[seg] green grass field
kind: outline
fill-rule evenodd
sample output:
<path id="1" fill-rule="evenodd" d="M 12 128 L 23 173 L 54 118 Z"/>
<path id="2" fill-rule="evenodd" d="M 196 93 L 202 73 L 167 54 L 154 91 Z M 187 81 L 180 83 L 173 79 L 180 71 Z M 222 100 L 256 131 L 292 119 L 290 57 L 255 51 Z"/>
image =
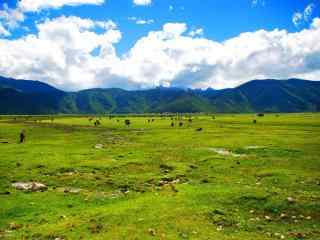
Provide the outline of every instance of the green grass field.
<path id="1" fill-rule="evenodd" d="M 210 116 L 192 116 L 192 123 L 185 117 L 174 122 L 175 126 L 171 128 L 171 117 L 115 117 L 111 119 L 102 116 L 100 126 L 94 127 L 87 117 L 55 116 L 53 121 L 45 117 L 37 121 L 35 117 L 0 117 L 0 239 L 162 239 L 217 239 L 222 240 L 303 239 L 320 239 L 320 114 L 307 113 L 303 114 L 267 114 L 263 118 L 252 115 L 215 115 L 215 119 Z M 11 184 L 15 182 L 33 182 L 41 182 L 49 187 L 46 191 L 39 192 L 17 190 Z M 19 133 L 23 128 L 26 132 L 26 143 L 18 144 Z M 130 126 L 125 126 L 124 119 L 130 119 Z M 257 119 L 257 123 L 253 125 L 253 119 Z M 153 122 L 146 121 L 153 118 Z M 184 124 L 179 127 L 180 121 Z"/>

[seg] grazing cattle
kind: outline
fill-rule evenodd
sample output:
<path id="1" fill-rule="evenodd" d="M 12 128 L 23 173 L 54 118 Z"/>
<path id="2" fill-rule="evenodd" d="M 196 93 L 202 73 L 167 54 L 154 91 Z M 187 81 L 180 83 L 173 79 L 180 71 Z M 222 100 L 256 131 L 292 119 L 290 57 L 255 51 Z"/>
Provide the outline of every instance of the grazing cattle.
<path id="1" fill-rule="evenodd" d="M 124 121 L 125 125 L 129 127 L 131 123 L 129 119 L 127 119 Z"/>

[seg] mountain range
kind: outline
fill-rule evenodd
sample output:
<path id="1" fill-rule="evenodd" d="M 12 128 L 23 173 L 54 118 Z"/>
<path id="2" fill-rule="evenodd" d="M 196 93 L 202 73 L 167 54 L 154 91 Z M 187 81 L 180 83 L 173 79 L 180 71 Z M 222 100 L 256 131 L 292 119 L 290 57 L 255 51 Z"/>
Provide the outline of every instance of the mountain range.
<path id="1" fill-rule="evenodd" d="M 205 90 L 193 89 L 183 89 L 158 87 L 153 89 L 129 91 L 115 88 L 105 89 L 91 89 L 74 92 L 67 92 L 60 90 L 40 81 L 22 80 L 0 77 L 0 114 L 93 114 L 116 113 L 160 113 L 169 112 L 174 113 L 178 112 L 183 113 L 208 112 L 226 113 L 265 112 L 315 112 L 320 111 L 320 82 L 297 79 L 281 80 L 275 80 L 271 79 L 263 80 L 254 80 L 234 88 L 218 90 L 210 89 Z"/>

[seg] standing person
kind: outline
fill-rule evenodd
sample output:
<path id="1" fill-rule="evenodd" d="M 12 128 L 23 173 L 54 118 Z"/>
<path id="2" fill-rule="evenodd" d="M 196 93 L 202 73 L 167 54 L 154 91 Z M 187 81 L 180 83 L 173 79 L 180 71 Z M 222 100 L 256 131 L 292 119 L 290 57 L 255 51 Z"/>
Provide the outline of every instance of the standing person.
<path id="1" fill-rule="evenodd" d="M 25 130 L 22 130 L 20 133 L 20 143 L 24 143 L 26 138 Z"/>

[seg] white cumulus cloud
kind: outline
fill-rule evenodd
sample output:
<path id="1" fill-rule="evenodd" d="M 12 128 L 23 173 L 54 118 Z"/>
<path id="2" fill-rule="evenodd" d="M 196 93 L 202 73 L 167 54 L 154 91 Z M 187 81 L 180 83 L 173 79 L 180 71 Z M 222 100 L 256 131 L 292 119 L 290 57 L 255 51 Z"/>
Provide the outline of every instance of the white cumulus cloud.
<path id="1" fill-rule="evenodd" d="M 18 8 L 22 10 L 24 12 L 35 12 L 40 11 L 44 9 L 55 8 L 60 8 L 64 6 L 76 6 L 80 5 L 89 4 L 99 5 L 104 3 L 104 0 L 21 0 L 18 5 Z"/>
<path id="2" fill-rule="evenodd" d="M 133 2 L 135 5 L 146 6 L 151 4 L 152 2 L 152 0 L 133 0 Z"/>
<path id="3" fill-rule="evenodd" d="M 20 9 L 13 9 L 9 8 L 7 4 L 3 4 L 3 10 L 0 10 L 0 23 L 1 23 L 3 28 L 5 27 L 11 29 L 13 29 L 17 27 L 19 22 L 20 22 L 24 21 L 25 17 L 23 13 Z"/>
<path id="4" fill-rule="evenodd" d="M 134 17 L 130 17 L 127 19 L 134 22 L 138 25 L 149 25 L 154 23 L 154 20 L 152 19 L 145 19 Z"/>
<path id="5" fill-rule="evenodd" d="M 13 76 L 18 78 L 33 79 L 39 79 L 60 87 L 68 89 L 76 89 L 89 87 L 101 84 L 96 80 L 96 71 L 108 65 L 109 59 L 116 59 L 115 51 L 113 44 L 118 42 L 121 38 L 121 32 L 118 30 L 113 22 L 97 22 L 87 19 L 83 19 L 76 17 L 65 17 L 63 16 L 53 20 L 48 20 L 43 23 L 38 24 L 38 35 L 29 35 L 20 39 L 14 40 L 10 40 L 0 39 L 0 73 L 7 76 Z M 98 48 L 101 56 L 95 56 L 91 53 Z M 101 28 L 102 34 L 96 34 L 95 30 Z"/>
<path id="6" fill-rule="evenodd" d="M 192 30 L 189 32 L 189 34 L 192 38 L 193 37 L 199 36 L 203 36 L 204 32 L 205 31 L 201 28 L 196 29 Z"/>
<path id="7" fill-rule="evenodd" d="M 2 28 L 6 27 L 10 29 L 13 29 L 19 26 L 19 23 L 25 21 L 25 14 L 29 12 L 39 12 L 44 9 L 56 8 L 60 8 L 64 6 L 77 6 L 86 4 L 90 4 L 99 5 L 103 4 L 105 0 L 21 0 L 17 2 L 17 7 L 14 9 L 9 8 L 7 4 L 3 3 L 3 10 L 0 10 L 0 24 L 2 20 Z M 6 28 L 6 32 L 9 32 Z"/>
<path id="8" fill-rule="evenodd" d="M 304 10 L 303 12 L 295 12 L 292 17 L 292 21 L 295 26 L 298 27 L 303 24 L 306 23 L 307 23 L 311 20 L 315 6 L 312 2 L 311 4 L 307 5 Z"/>
<path id="9" fill-rule="evenodd" d="M 7 31 L 4 27 L 0 21 L 0 37 L 3 36 L 10 36 L 10 32 Z"/>
<path id="10" fill-rule="evenodd" d="M 267 5 L 266 4 L 265 0 L 252 0 L 252 6 L 255 7 L 259 5 L 263 6 Z"/>
<path id="11" fill-rule="evenodd" d="M 320 18 L 314 18 L 309 28 L 293 33 L 277 29 L 270 31 L 263 30 L 243 33 L 238 36 L 222 42 L 217 42 L 200 35 L 191 35 L 188 26 L 184 23 L 167 23 L 159 31 L 152 31 L 138 40 L 128 52 L 122 56 L 116 55 L 116 45 L 121 39 L 121 32 L 112 21 L 100 22 L 74 17 L 60 17 L 52 20 L 47 20 L 37 25 L 38 31 L 36 35 L 30 34 L 17 40 L 0 39 L 0 75 L 17 78 L 40 80 L 68 90 L 75 90 L 94 87 L 120 87 L 128 89 L 147 88 L 161 85 L 182 87 L 201 88 L 211 87 L 218 88 L 233 87 L 253 79 L 275 78 L 284 79 L 295 77 L 306 78 L 312 80 L 320 80 Z"/>

